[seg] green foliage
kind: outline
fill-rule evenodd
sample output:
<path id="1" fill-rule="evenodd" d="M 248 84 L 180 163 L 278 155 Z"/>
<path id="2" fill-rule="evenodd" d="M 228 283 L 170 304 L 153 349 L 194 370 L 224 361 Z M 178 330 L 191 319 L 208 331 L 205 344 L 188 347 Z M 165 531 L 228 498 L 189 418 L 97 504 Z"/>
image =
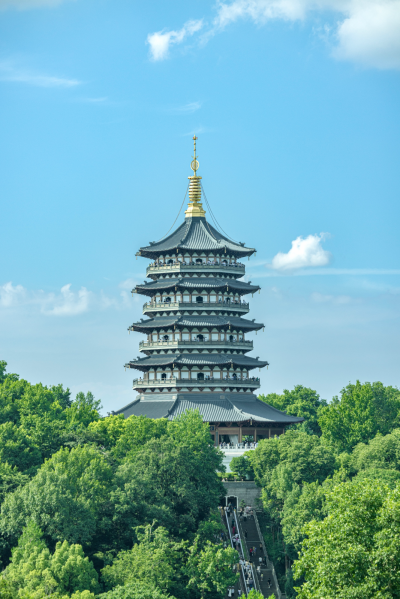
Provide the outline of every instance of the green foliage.
<path id="1" fill-rule="evenodd" d="M 325 407 L 327 404 L 326 400 L 320 398 L 320 396 L 312 389 L 303 387 L 302 385 L 297 385 L 292 391 L 284 390 L 282 395 L 274 393 L 266 395 L 260 395 L 259 399 L 272 406 L 291 415 L 304 418 L 304 422 L 309 432 L 320 435 L 321 431 L 318 421 L 318 414 L 321 407 Z M 300 426 L 295 424 L 294 429 Z"/>
<path id="2" fill-rule="evenodd" d="M 87 426 L 91 423 L 100 419 L 99 411 L 101 408 L 101 401 L 94 398 L 93 394 L 89 391 L 86 395 L 82 392 L 78 393 L 75 400 L 66 411 L 66 418 L 70 427 L 75 427 L 79 425 Z"/>
<path id="3" fill-rule="evenodd" d="M 182 572 L 184 553 L 188 542 L 182 541 L 178 543 L 169 538 L 168 532 L 162 527 L 155 528 L 154 524 L 136 528 L 136 533 L 139 543 L 135 544 L 131 550 L 120 552 L 111 565 L 105 567 L 101 572 L 108 589 L 115 587 L 136 582 L 147 584 L 164 592 L 169 592 L 176 587 L 182 586 Z"/>
<path id="4" fill-rule="evenodd" d="M 80 545 L 71 545 L 66 541 L 57 544 L 53 555 L 47 548 L 42 538 L 41 530 L 31 521 L 24 530 L 18 542 L 18 546 L 13 550 L 11 561 L 4 573 L 5 578 L 18 597 L 30 596 L 34 599 L 41 599 L 49 595 L 55 598 L 69 596 L 73 593 L 87 591 L 86 595 L 90 596 L 91 592 L 95 593 L 99 592 L 98 576 L 92 564 L 84 554 Z"/>
<path id="5" fill-rule="evenodd" d="M 349 452 L 359 443 L 365 443 L 374 438 L 379 433 L 388 435 L 399 423 L 398 419 L 400 407 L 400 391 L 390 386 L 386 387 L 380 382 L 362 384 L 358 380 L 355 384 L 350 384 L 342 390 L 340 399 L 335 397 L 330 404 L 321 410 L 318 421 L 321 427 L 324 437 L 340 452 L 345 451 Z"/>
<path id="6" fill-rule="evenodd" d="M 288 548 L 289 556 L 295 560 L 300 549 L 304 536 L 303 528 L 305 523 L 315 520 L 320 520 L 326 515 L 325 504 L 325 489 L 317 482 L 304 484 L 302 488 L 295 484 L 285 501 L 282 516 L 282 531 Z"/>
<path id="7" fill-rule="evenodd" d="M 247 599 L 263 599 L 264 596 L 262 595 L 263 594 L 258 592 L 254 589 L 252 589 L 247 596 Z M 273 594 L 269 596 L 271 599 L 275 599 L 275 595 Z"/>
<path id="8" fill-rule="evenodd" d="M 117 586 L 112 590 L 97 596 L 97 599 L 174 599 L 173 596 L 147 584 L 142 582 L 132 582 L 122 586 Z"/>
<path id="9" fill-rule="evenodd" d="M 237 552 L 231 547 L 223 549 L 221 545 L 217 545 L 207 542 L 205 546 L 199 550 L 196 542 L 190 549 L 187 569 L 189 578 L 188 587 L 200 590 L 202 598 L 209 592 L 213 592 L 224 593 L 229 585 L 234 585 L 239 575 L 233 572 L 233 565 L 237 562 L 238 556 Z"/>
<path id="10" fill-rule="evenodd" d="M 240 476 L 244 478 L 253 479 L 254 477 L 254 471 L 251 462 L 251 452 L 247 452 L 242 455 L 231 460 L 230 467 L 231 470 L 236 473 Z"/>
<path id="11" fill-rule="evenodd" d="M 97 521 L 104 504 L 109 501 L 109 494 L 112 478 L 112 470 L 105 458 L 97 449 L 87 446 L 71 449 L 62 449 L 51 457 L 28 484 L 7 495 L 3 504 L 0 519 L 0 531 L 13 544 L 31 519 L 42 529 L 48 541 L 54 543 L 65 539 L 72 543 L 88 544 L 95 534 Z"/>
<path id="12" fill-rule="evenodd" d="M 304 527 L 308 537 L 303 543 L 302 553 L 294 568 L 295 577 L 302 576 L 307 580 L 299 590 L 298 599 L 315 599 L 323 597 L 361 598 L 363 599 L 400 597 L 400 487 L 391 490 L 375 481 L 355 481 L 338 485 L 326 494 L 327 516 L 322 522 L 313 521 Z"/>

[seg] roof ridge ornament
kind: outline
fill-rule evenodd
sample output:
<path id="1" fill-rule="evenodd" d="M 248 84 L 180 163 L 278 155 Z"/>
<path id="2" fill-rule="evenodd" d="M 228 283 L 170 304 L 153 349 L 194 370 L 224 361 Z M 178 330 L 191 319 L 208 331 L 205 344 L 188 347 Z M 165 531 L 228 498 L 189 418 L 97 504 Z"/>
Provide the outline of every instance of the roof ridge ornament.
<path id="1" fill-rule="evenodd" d="M 199 163 L 197 159 L 196 150 L 196 142 L 198 138 L 195 136 L 193 137 L 194 145 L 194 154 L 193 159 L 191 163 L 191 168 L 195 174 L 188 177 L 189 181 L 189 199 L 188 208 L 185 212 L 186 218 L 199 217 L 205 217 L 205 212 L 202 206 L 201 199 L 201 177 L 197 176 L 197 171 L 199 167 Z"/>

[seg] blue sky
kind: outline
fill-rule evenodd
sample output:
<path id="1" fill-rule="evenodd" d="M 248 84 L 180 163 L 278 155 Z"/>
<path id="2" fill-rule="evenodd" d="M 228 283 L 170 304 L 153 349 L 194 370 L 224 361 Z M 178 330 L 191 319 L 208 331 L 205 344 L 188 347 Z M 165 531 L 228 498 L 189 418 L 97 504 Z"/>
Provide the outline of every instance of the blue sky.
<path id="1" fill-rule="evenodd" d="M 134 283 L 144 280 L 146 261 L 134 258 L 139 247 L 163 236 L 175 220 L 186 189 L 192 150 L 192 134 L 197 133 L 200 168 L 205 192 L 219 222 L 231 237 L 258 249 L 249 262 L 247 279 L 262 286 L 262 292 L 251 300 L 251 317 L 266 324 L 265 332 L 254 336 L 256 355 L 270 362 L 269 371 L 263 370 L 261 393 L 276 392 L 301 384 L 312 387 L 328 400 L 355 379 L 399 385 L 400 281 L 399 205 L 400 189 L 400 0 L 232 0 L 220 2 L 73 0 L 0 0 L 0 196 L 1 200 L 0 353 L 13 371 L 33 382 L 68 385 L 73 392 L 92 390 L 102 401 L 106 412 L 133 400 L 132 371 L 124 371 L 123 364 L 138 355 L 139 334 L 128 335 L 127 327 L 141 317 L 142 298 L 129 295 Z"/>

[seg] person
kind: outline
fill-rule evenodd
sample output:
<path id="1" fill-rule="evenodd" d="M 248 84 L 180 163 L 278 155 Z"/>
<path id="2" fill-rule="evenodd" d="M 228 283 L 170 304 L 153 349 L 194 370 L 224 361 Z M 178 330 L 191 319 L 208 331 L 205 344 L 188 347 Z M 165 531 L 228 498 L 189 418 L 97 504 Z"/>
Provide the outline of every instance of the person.
<path id="1" fill-rule="evenodd" d="M 260 576 L 261 570 L 261 568 L 259 564 L 257 567 L 257 572 Z"/>
<path id="2" fill-rule="evenodd" d="M 256 548 L 254 545 L 253 550 L 253 555 L 256 556 Z"/>
<path id="3" fill-rule="evenodd" d="M 261 556 L 259 558 L 259 566 L 261 567 L 263 560 Z"/>
<path id="4" fill-rule="evenodd" d="M 238 589 L 238 597 L 241 597 L 242 592 L 241 589 Z"/>
<path id="5" fill-rule="evenodd" d="M 236 530 L 236 528 L 234 524 L 232 528 L 232 533 L 235 534 Z"/>
<path id="6" fill-rule="evenodd" d="M 262 573 L 261 572 L 260 577 L 261 582 L 263 582 L 263 580 L 264 574 Z"/>
<path id="7" fill-rule="evenodd" d="M 233 516 L 231 526 L 233 527 L 235 524 L 235 519 Z"/>
<path id="8" fill-rule="evenodd" d="M 271 580 L 272 579 L 268 578 L 267 583 L 268 583 L 268 587 L 271 588 L 272 584 Z"/>
<path id="9" fill-rule="evenodd" d="M 244 533 L 245 539 L 247 539 L 248 533 L 246 529 L 245 528 Z"/>
<path id="10" fill-rule="evenodd" d="M 263 547 L 261 542 L 260 542 L 259 546 L 259 550 L 262 554 L 263 550 Z"/>

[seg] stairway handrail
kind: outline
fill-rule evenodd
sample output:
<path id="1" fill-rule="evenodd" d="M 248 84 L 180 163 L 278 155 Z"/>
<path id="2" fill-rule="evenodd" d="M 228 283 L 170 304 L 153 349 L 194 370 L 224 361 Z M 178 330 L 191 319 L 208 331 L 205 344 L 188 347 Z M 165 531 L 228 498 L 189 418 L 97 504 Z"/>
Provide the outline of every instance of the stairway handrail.
<path id="1" fill-rule="evenodd" d="M 273 577 L 277 591 L 278 597 L 278 599 L 283 599 L 284 597 L 280 589 L 277 578 L 275 568 L 273 563 L 269 558 L 266 549 L 263 535 L 261 534 L 261 530 L 258 521 L 257 515 L 255 510 L 253 510 L 254 517 L 256 524 L 257 530 L 262 543 L 264 554 L 266 555 L 269 566 L 271 568 Z"/>
<path id="2" fill-rule="evenodd" d="M 255 584 L 256 590 L 262 594 L 261 585 L 258 576 L 257 570 L 253 568 L 253 565 L 250 560 L 246 539 L 245 538 L 243 544 L 243 538 L 241 532 L 242 529 L 241 526 L 240 518 L 237 517 L 237 511 L 238 510 L 234 509 L 235 519 L 239 533 L 239 537 L 241 542 L 242 550 L 244 554 L 244 546 L 246 550 L 246 557 L 248 562 L 249 562 L 252 573 L 252 576 Z"/>
<path id="3" fill-rule="evenodd" d="M 226 510 L 225 509 L 225 514 L 228 531 L 229 536 L 232 548 L 235 549 L 233 543 L 233 541 L 229 523 L 228 515 Z M 246 583 L 246 579 L 244 575 L 244 573 L 242 573 L 243 581 L 244 581 L 245 593 L 246 597 L 248 594 L 248 588 Z M 240 554 L 238 553 L 239 558 L 240 558 Z M 239 579 L 240 577 L 240 571 L 239 573 Z M 240 537 L 240 532 L 239 534 L 239 539 Z M 234 512 L 235 514 L 235 509 Z M 236 518 L 236 513 L 235 516 Z M 241 545 L 242 547 L 242 542 Z"/>

